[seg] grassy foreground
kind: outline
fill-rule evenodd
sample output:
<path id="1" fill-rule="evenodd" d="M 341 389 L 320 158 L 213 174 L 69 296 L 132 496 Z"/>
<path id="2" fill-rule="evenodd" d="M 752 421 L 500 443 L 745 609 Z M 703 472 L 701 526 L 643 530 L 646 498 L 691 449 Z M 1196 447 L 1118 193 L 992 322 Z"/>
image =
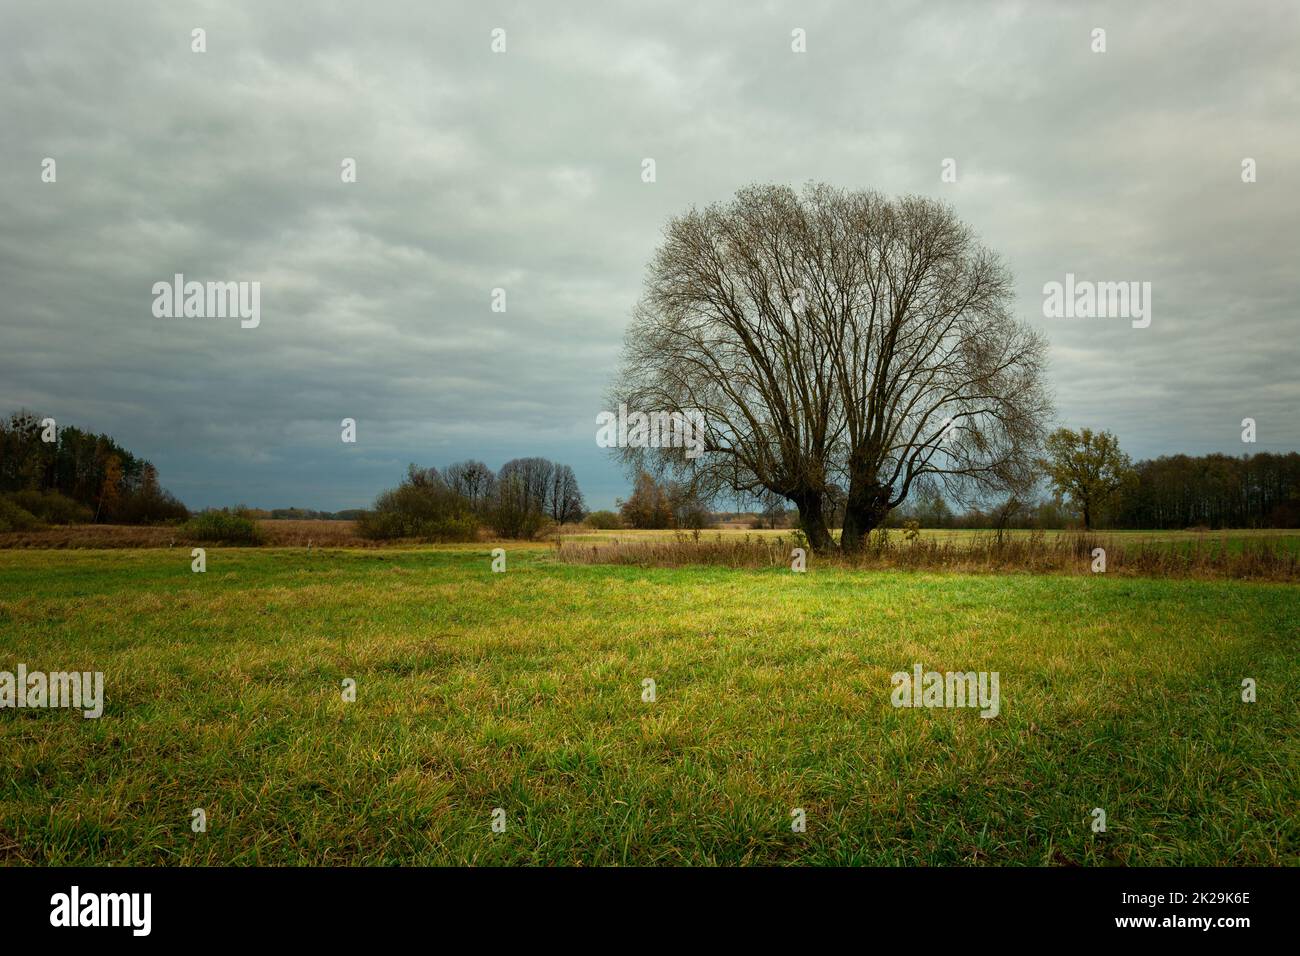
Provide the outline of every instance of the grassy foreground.
<path id="1" fill-rule="evenodd" d="M 680 569 L 559 565 L 545 549 L 509 548 L 507 573 L 491 574 L 487 546 L 404 550 L 208 549 L 206 574 L 191 573 L 188 550 L 0 552 L 0 669 L 103 670 L 107 705 L 99 721 L 64 711 L 0 710 L 0 862 L 68 864 L 716 864 L 1300 864 L 1300 586 L 1190 580 L 889 572 Z M 894 709 L 889 675 L 919 663 L 928 670 L 999 671 L 1002 714 L 988 721 L 969 709 Z M 1241 702 L 1242 678 L 1258 681 L 1258 703 Z M 206 810 L 208 832 L 191 832 L 192 809 Z M 806 811 L 807 832 L 791 832 L 791 809 Z M 1106 833 L 1091 831 L 1093 807 L 1106 810 Z M 343 679 L 356 680 L 356 702 L 342 700 Z M 643 702 L 643 679 L 655 680 L 657 700 Z M 504 810 L 505 832 L 491 829 L 496 807 Z"/>

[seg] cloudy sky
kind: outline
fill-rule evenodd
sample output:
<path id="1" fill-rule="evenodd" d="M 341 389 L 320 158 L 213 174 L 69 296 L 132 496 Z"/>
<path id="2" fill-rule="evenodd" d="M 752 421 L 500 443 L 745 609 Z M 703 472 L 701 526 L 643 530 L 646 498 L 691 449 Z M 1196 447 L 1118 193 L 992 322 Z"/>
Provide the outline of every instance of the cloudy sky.
<path id="1" fill-rule="evenodd" d="M 158 465 L 164 483 L 190 505 L 364 507 L 412 461 L 439 466 L 471 455 L 492 464 L 533 453 L 573 464 L 591 506 L 610 506 L 628 482 L 595 441 L 595 421 L 647 263 L 669 216 L 755 182 L 828 183 L 945 198 L 1017 275 L 1019 315 L 1048 336 L 1060 423 L 1113 429 L 1132 456 L 1300 448 L 1300 6 L 1293 3 L 959 3 L 457 2 L 271 3 L 264 0 L 134 3 L 4 0 L 0 27 L 0 413 L 23 407 L 111 435 Z M 1043 285 L 1070 272 L 1083 280 L 1152 282 L 1152 321 L 1043 318 Z M 192 280 L 261 282 L 261 325 L 244 330 L 237 319 L 154 317 L 152 285 L 178 273 Z M 1241 444 L 1242 418 L 1257 419 L 1258 445 Z M 342 418 L 357 419 L 358 443 L 340 442 Z M 357 182 L 342 183 L 343 159 L 356 159 Z M 506 289 L 506 312 L 491 311 L 492 289 Z M 1242 159 L 1255 159 L 1257 182 L 1242 182 Z M 206 30 L 206 53 L 192 52 L 193 29 Z M 944 159 L 955 159 L 957 182 L 940 180 Z M 806 53 L 791 50 L 794 29 L 806 30 Z M 493 29 L 505 30 L 505 53 L 491 51 Z M 656 182 L 641 179 L 645 157 L 656 160 Z M 1106 52 L 1093 53 L 1093 29 L 1104 28 Z M 41 181 L 45 158 L 55 159 L 56 181 Z"/>

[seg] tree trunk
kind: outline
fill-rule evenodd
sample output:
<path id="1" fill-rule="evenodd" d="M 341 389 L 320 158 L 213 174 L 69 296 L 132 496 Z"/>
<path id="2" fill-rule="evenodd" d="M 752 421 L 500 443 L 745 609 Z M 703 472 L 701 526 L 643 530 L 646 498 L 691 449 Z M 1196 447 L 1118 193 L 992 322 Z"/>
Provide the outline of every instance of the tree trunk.
<path id="1" fill-rule="evenodd" d="M 882 488 L 874 482 L 861 482 L 852 479 L 846 504 L 846 512 L 840 540 L 841 549 L 847 553 L 854 553 L 861 550 L 865 537 L 883 522 L 889 511 L 889 489 Z"/>
<path id="2" fill-rule="evenodd" d="M 824 553 L 832 549 L 833 542 L 827 526 L 824 511 L 824 496 L 818 492 L 807 492 L 791 498 L 798 509 L 800 527 L 807 536 L 811 549 L 816 553 Z"/>

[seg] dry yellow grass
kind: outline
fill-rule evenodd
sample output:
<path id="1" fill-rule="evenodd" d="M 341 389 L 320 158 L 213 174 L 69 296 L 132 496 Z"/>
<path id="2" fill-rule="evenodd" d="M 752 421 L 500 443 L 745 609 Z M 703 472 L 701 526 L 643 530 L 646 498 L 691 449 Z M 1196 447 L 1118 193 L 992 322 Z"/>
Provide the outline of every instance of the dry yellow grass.
<path id="1" fill-rule="evenodd" d="M 999 536 L 992 532 L 930 532 L 910 541 L 904 534 L 881 531 L 873 534 L 860 554 L 803 554 L 808 564 L 862 569 L 937 570 L 955 572 L 1104 573 L 1159 577 L 1199 577 L 1291 581 L 1300 580 L 1300 542 L 1294 534 L 1257 534 L 1250 532 L 1179 534 L 1169 537 L 1153 533 L 1023 532 Z M 556 555 L 564 562 L 576 564 L 617 564 L 655 567 L 722 566 L 736 568 L 776 568 L 790 566 L 798 548 L 808 548 L 797 532 L 766 531 L 740 534 L 723 532 L 620 532 L 562 537 L 555 542 Z"/>
<path id="2" fill-rule="evenodd" d="M 72 525 L 49 527 L 37 530 L 0 534 L 0 548 L 79 549 L 162 548 L 202 543 L 186 535 L 181 526 Z M 306 547 L 309 543 L 316 547 L 371 547 L 381 543 L 368 541 L 357 535 L 354 522 L 323 520 L 262 520 L 257 522 L 267 536 L 267 545 L 282 547 Z"/>

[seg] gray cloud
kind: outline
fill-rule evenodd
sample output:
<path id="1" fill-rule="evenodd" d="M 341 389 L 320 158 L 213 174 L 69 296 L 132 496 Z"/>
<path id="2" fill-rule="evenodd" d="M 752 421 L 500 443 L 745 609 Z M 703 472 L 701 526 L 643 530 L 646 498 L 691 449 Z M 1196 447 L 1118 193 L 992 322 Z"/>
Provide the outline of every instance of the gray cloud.
<path id="1" fill-rule="evenodd" d="M 406 465 L 541 454 L 574 464 L 592 505 L 609 505 L 627 483 L 594 442 L 594 422 L 646 264 L 669 215 L 727 196 L 746 183 L 819 181 L 946 198 L 1016 272 L 1021 316 L 1048 334 L 1061 422 L 1114 429 L 1132 455 L 1241 450 L 1239 420 L 1257 418 L 1261 449 L 1300 447 L 1295 247 L 1300 216 L 1297 46 L 1300 16 L 1293 4 L 938 4 L 768 3 L 752 9 L 694 3 L 510 4 L 58 4 L 18 1 L 0 14 L 0 408 L 28 407 L 111 434 L 159 465 L 164 482 L 193 506 L 235 503 L 336 508 L 364 505 Z M 1117 320 L 1043 319 L 1041 286 L 1069 272 L 1086 279 L 1152 281 L 1155 319 L 1148 330 Z M 194 279 L 261 281 L 262 326 L 243 331 L 236 320 L 152 318 L 150 286 L 179 272 Z M 358 446 L 338 442 L 342 417 L 359 420 Z M 491 28 L 507 29 L 508 53 L 489 52 Z M 190 53 L 190 29 L 207 29 L 208 53 Z M 58 160 L 58 183 L 40 183 L 42 157 Z M 791 28 L 807 29 L 808 53 L 790 53 Z M 1258 160 L 1259 182 L 1240 183 L 1240 160 Z M 357 158 L 358 183 L 340 183 L 342 158 Z M 1107 29 L 1108 52 L 1089 51 L 1091 28 Z M 641 158 L 657 159 L 658 182 L 640 182 Z M 508 312 L 490 312 L 490 291 L 507 288 Z M 957 159 L 958 182 L 939 182 L 944 157 Z"/>

